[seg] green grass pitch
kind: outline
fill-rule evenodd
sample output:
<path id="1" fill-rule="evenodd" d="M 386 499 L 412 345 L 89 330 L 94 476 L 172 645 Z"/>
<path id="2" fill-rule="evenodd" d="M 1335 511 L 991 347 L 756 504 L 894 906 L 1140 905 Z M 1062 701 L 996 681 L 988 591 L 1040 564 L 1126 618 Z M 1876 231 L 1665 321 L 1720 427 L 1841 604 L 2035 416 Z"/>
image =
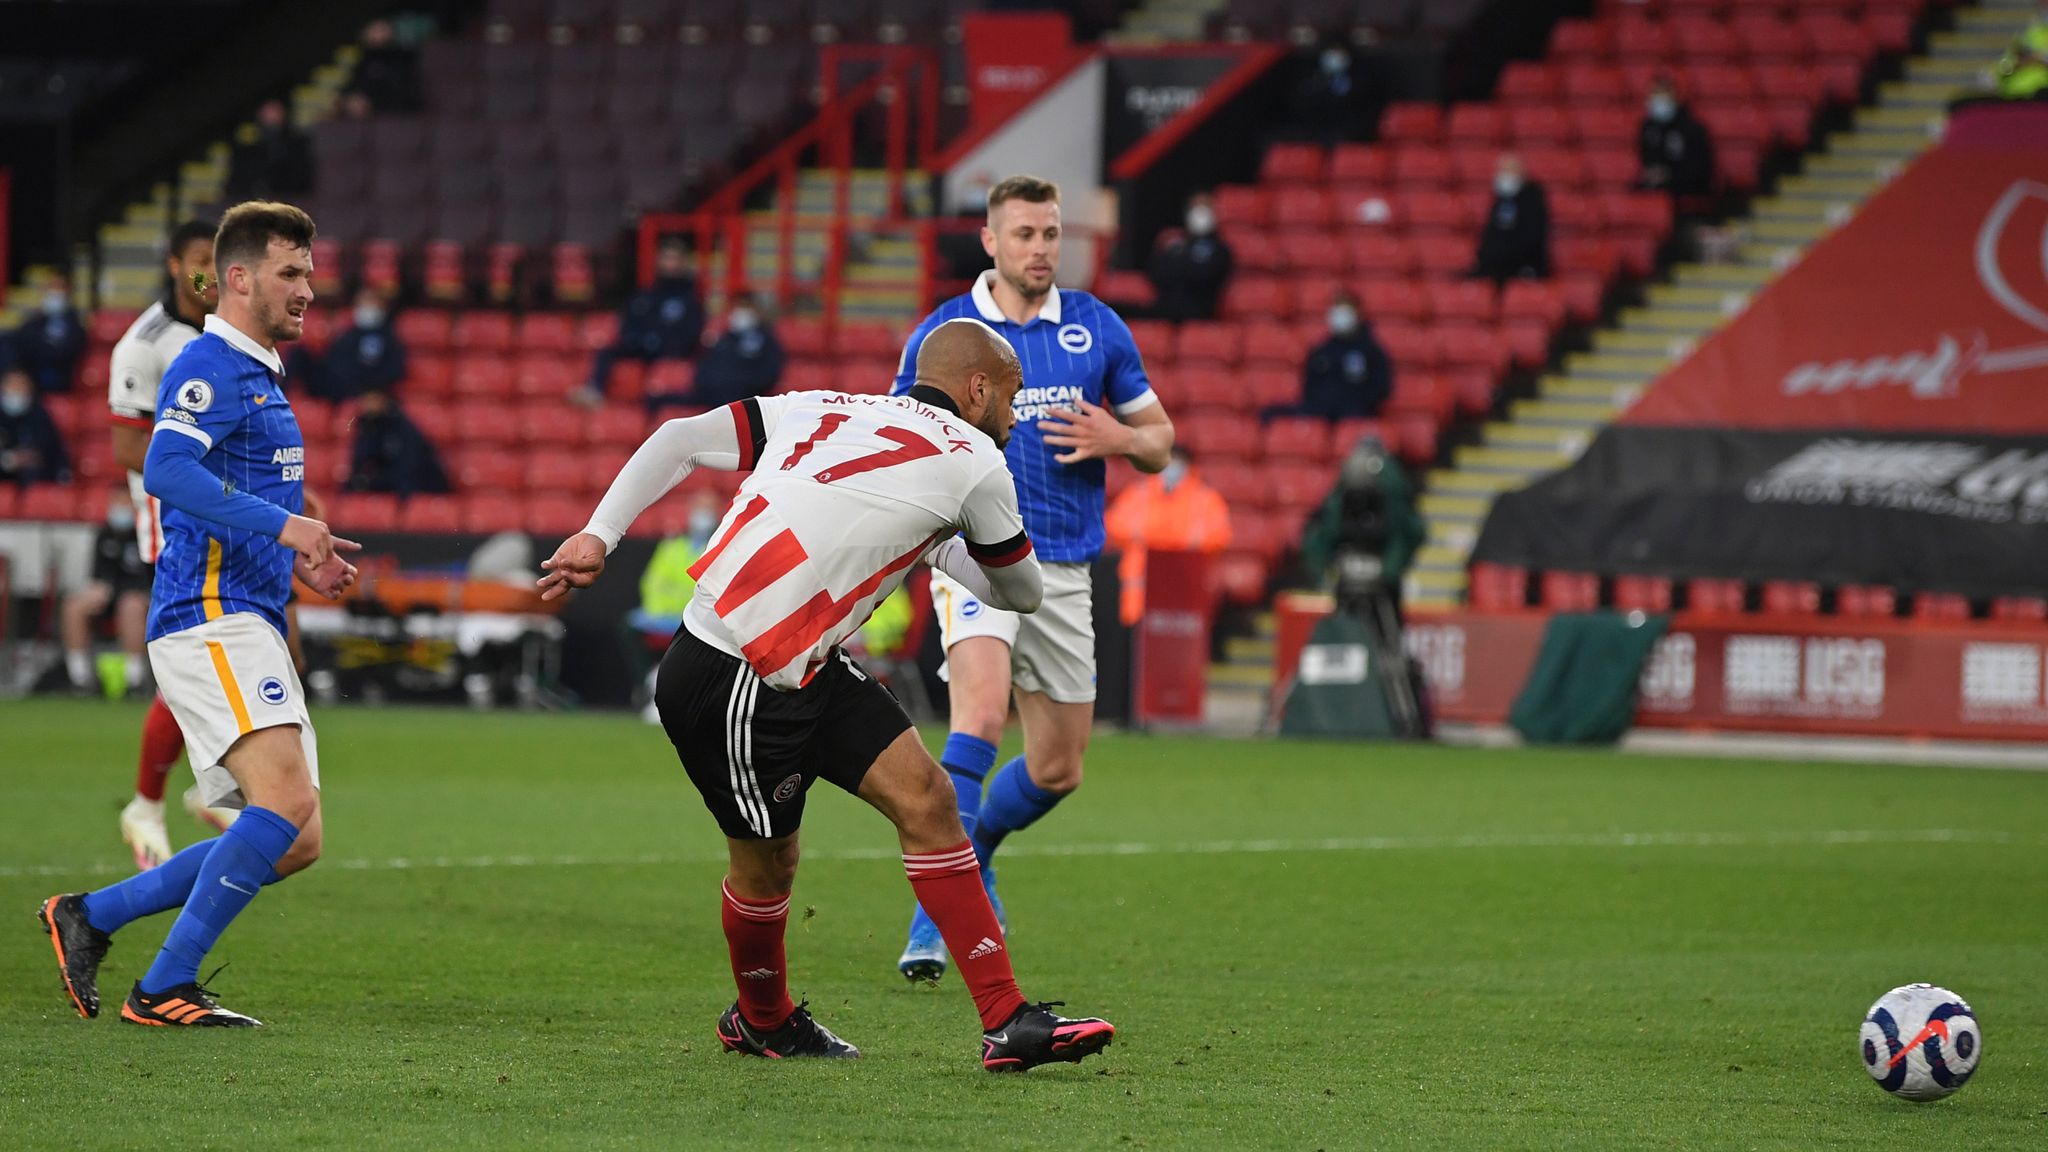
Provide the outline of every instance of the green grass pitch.
<path id="1" fill-rule="evenodd" d="M 1102 1058 L 1006 1078 L 980 1071 L 973 1009 L 958 981 L 911 988 L 894 973 L 910 896 L 883 819 L 826 785 L 813 793 L 789 939 L 794 991 L 868 1056 L 859 1063 L 784 1065 L 721 1054 L 712 1023 L 733 997 L 717 917 L 721 843 L 659 732 L 623 717 L 330 710 L 321 714 L 328 855 L 313 871 L 261 896 L 215 951 L 223 1000 L 268 1022 L 261 1032 L 166 1032 L 72 1015 L 31 912 L 44 894 L 107 883 L 124 865 L 114 820 L 128 788 L 140 710 L 93 703 L 0 704 L 0 1147 L 25 1148 L 843 1148 L 2018 1149 L 2048 1142 L 2048 774 L 1645 758 L 1593 751 L 1493 751 L 1101 735 L 1090 754 L 1088 787 L 1014 844 L 1001 874 L 1024 991 L 1118 1023 L 1118 1041 Z M 1854 1050 L 1859 1015 L 1886 988 L 1923 978 L 1969 997 L 1985 1026 L 1987 1056 L 1974 1082 L 1947 1102 L 1914 1107 L 1869 1084 Z M 115 1005 L 168 930 L 169 914 L 124 931 L 102 977 Z M 197 838 L 180 813 L 173 839 Z"/>

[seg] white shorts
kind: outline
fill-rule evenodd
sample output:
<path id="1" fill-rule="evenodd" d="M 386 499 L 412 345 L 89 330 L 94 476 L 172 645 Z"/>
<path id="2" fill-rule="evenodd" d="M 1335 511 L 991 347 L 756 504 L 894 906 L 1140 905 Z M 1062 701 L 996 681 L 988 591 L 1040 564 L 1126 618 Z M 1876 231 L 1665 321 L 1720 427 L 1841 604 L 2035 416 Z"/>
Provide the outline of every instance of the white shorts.
<path id="1" fill-rule="evenodd" d="M 1040 608 L 1033 614 L 1020 614 L 998 609 L 982 602 L 956 581 L 935 570 L 932 576 L 932 594 L 941 629 L 941 643 L 947 650 L 963 639 L 989 636 L 1002 641 L 1012 650 L 1012 681 L 1017 689 L 1042 693 L 1059 703 L 1092 703 L 1096 697 L 1096 674 L 1092 606 L 1092 579 L 1090 565 L 1083 563 L 1050 563 L 1043 565 L 1044 593 Z"/>
<path id="2" fill-rule="evenodd" d="M 314 787 L 320 787 L 316 739 L 305 704 L 305 696 L 284 638 L 268 621 L 252 613 L 236 612 L 149 642 L 148 653 L 159 690 L 180 726 L 202 798 L 209 807 L 242 808 L 247 801 L 224 764 L 225 755 L 241 737 L 259 729 L 296 724 Z"/>

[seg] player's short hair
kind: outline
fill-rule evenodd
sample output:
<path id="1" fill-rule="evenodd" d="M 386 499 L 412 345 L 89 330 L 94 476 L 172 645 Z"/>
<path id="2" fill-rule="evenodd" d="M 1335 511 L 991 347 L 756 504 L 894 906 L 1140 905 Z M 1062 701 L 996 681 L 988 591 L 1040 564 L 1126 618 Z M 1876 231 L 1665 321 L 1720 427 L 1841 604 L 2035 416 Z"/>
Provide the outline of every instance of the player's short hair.
<path id="1" fill-rule="evenodd" d="M 314 222 L 308 214 L 296 206 L 279 202 L 257 200 L 237 204 L 224 214 L 215 237 L 215 263 L 223 270 L 232 265 L 254 266 L 266 256 L 273 241 L 282 240 L 295 249 L 310 247 L 316 234 Z"/>
<path id="2" fill-rule="evenodd" d="M 1019 200 L 1030 203 L 1059 203 L 1058 185 L 1051 181 L 1028 175 L 1017 175 L 1005 179 L 991 187 L 987 195 L 987 210 L 993 214 L 1001 205 L 1011 200 Z"/>
<path id="3" fill-rule="evenodd" d="M 211 243 L 215 240 L 218 226 L 213 222 L 197 219 L 192 219 L 179 224 L 170 237 L 168 251 L 171 256 L 180 256 L 187 246 L 201 240 Z"/>

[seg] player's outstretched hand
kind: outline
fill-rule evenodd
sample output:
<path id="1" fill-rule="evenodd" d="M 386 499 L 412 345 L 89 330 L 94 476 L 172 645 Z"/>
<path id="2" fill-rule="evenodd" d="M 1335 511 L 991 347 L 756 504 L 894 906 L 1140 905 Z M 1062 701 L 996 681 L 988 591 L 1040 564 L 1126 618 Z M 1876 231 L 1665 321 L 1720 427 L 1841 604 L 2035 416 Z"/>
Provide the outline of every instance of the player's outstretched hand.
<path id="1" fill-rule="evenodd" d="M 1075 407 L 1050 410 L 1038 426 L 1047 445 L 1070 450 L 1055 457 L 1058 463 L 1071 464 L 1093 459 L 1105 459 L 1128 454 L 1134 433 L 1107 409 L 1084 400 L 1077 400 Z"/>
<path id="2" fill-rule="evenodd" d="M 354 552 L 361 550 L 361 544 L 334 536 L 327 525 L 319 520 L 299 515 L 291 515 L 278 537 L 279 541 L 292 548 L 313 568 L 318 569 L 332 561 L 337 551 Z"/>
<path id="3" fill-rule="evenodd" d="M 595 581 L 605 566 L 606 550 L 604 541 L 585 531 L 565 540 L 553 556 L 541 564 L 546 574 L 537 581 L 543 600 L 553 600 L 565 595 L 569 590 L 588 587 Z"/>
<path id="4" fill-rule="evenodd" d="M 356 580 L 359 570 L 350 562 L 336 553 L 325 565 L 313 565 L 302 555 L 296 556 L 294 566 L 297 578 L 315 592 L 330 600 L 337 600 Z M 352 542 L 337 540 L 336 545 L 349 545 L 350 550 L 360 547 Z"/>

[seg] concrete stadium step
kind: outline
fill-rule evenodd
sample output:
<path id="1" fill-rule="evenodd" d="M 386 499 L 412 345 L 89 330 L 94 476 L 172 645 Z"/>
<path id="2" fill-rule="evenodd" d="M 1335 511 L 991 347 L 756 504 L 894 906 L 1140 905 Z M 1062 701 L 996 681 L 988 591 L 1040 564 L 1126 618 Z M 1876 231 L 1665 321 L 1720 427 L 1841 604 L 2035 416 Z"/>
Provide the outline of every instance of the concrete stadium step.
<path id="1" fill-rule="evenodd" d="M 1637 354 L 1605 353 L 1573 353 L 1566 356 L 1563 366 L 1567 375 L 1584 379 L 1597 379 L 1630 383 L 1639 383 L 1660 373 L 1668 366 L 1670 357 L 1661 353 Z"/>
<path id="2" fill-rule="evenodd" d="M 1946 119 L 1944 111 L 1920 106 L 1907 106 L 1864 108 L 1855 113 L 1855 128 L 1860 131 L 1879 131 L 1899 133 L 1921 133 L 1932 139 L 1938 138 Z"/>
<path id="3" fill-rule="evenodd" d="M 1450 523 L 1470 523 L 1482 519 L 1492 504 L 1491 494 L 1455 494 L 1427 491 L 1418 497 L 1418 510 L 1427 518 L 1434 520 L 1441 519 Z"/>
<path id="4" fill-rule="evenodd" d="M 1747 304 L 1747 293 L 1671 285 L 1653 285 L 1647 290 L 1646 297 L 1651 307 L 1661 310 L 1685 310 L 1705 312 L 1725 316 L 1738 312 Z"/>
<path id="5" fill-rule="evenodd" d="M 1738 244 L 1738 250 L 1745 262 L 1754 265 L 1767 265 L 1781 273 L 1787 269 L 1803 255 L 1808 245 L 1804 243 L 1794 243 L 1745 241 Z"/>
<path id="6" fill-rule="evenodd" d="M 2007 42 L 2024 28 L 2031 15 L 2032 5 L 2019 4 L 2015 5 L 1987 3 L 1960 9 L 1955 13 L 1956 33 L 1966 35 L 1999 35 Z M 1997 52 L 2004 51 L 2002 45 Z"/>
<path id="7" fill-rule="evenodd" d="M 1653 376 L 1627 382 L 1604 379 L 1588 379 L 1565 376 L 1545 377 L 1538 387 L 1541 400 L 1567 404 L 1602 404 L 1624 409 L 1639 396 Z"/>
<path id="8" fill-rule="evenodd" d="M 1224 654 L 1228 662 L 1239 664 L 1271 664 L 1276 650 L 1276 640 L 1273 636 L 1257 635 L 1253 636 L 1233 636 L 1224 641 Z"/>
<path id="9" fill-rule="evenodd" d="M 1618 329 L 1607 329 L 1596 332 L 1593 337 L 1594 352 L 1639 356 L 1659 356 L 1668 359 L 1678 359 L 1689 353 L 1696 342 L 1694 333 L 1677 333 L 1655 329 L 1623 327 Z"/>
<path id="10" fill-rule="evenodd" d="M 1461 604 L 1467 581 L 1465 569 L 1425 568 L 1419 565 L 1410 569 L 1403 582 L 1404 604 L 1412 610 L 1431 611 L 1453 611 Z"/>
<path id="11" fill-rule="evenodd" d="M 1483 426 L 1482 432 L 1485 444 L 1492 446 L 1555 451 L 1575 456 L 1583 451 L 1591 438 L 1585 430 L 1549 425 L 1525 425 L 1504 421 L 1494 421 Z"/>
<path id="12" fill-rule="evenodd" d="M 1833 201 L 1860 200 L 1883 186 L 1884 182 L 1873 174 L 1867 173 L 1858 175 L 1801 175 L 1787 176 L 1780 181 L 1777 189 L 1778 197 L 1788 199 L 1813 199 Z"/>
<path id="13" fill-rule="evenodd" d="M 1830 231 L 1835 225 L 1826 219 L 1817 220 L 1800 217 L 1750 220 L 1743 227 L 1749 239 L 1760 242 L 1802 246 L 1809 246 Z"/>
<path id="14" fill-rule="evenodd" d="M 1827 146 L 1829 153 L 1840 155 L 1856 155 L 1901 160 L 1909 158 L 1925 150 L 1933 142 L 1926 134 L 1915 132 L 1873 132 L 1857 131 L 1830 135 Z"/>
<path id="15" fill-rule="evenodd" d="M 1529 474 L 1521 474 L 1490 472 L 1468 472 L 1450 469 L 1436 469 L 1429 472 L 1429 486 L 1432 491 L 1467 496 L 1480 495 L 1491 496 L 1523 487 L 1529 478 Z"/>
<path id="16" fill-rule="evenodd" d="M 1616 403 L 1581 400 L 1566 401 L 1550 400 L 1517 400 L 1511 404 L 1510 415 L 1517 422 L 1582 429 L 1607 424 L 1618 414 L 1622 406 Z"/>
<path id="17" fill-rule="evenodd" d="M 1879 104 L 1894 108 L 1911 106 L 1943 110 L 1958 97 L 1976 86 L 1972 84 L 1961 84 L 1951 81 L 1904 80 L 1883 82 L 1879 87 Z"/>
<path id="18" fill-rule="evenodd" d="M 1667 336 L 1697 336 L 1720 326 L 1723 320 L 1719 310 L 1666 308 L 1662 307 L 1632 307 L 1623 309 L 1617 319 L 1623 329 L 1638 334 L 1655 332 Z M 1596 347 L 1600 338 L 1596 335 Z"/>
<path id="19" fill-rule="evenodd" d="M 1895 176 L 1900 166 L 1896 159 L 1856 155 L 1832 155 L 1825 152 L 1806 155 L 1803 162 L 1804 173 L 1809 176 L 1830 177 L 1865 177 L 1886 181 Z"/>
<path id="20" fill-rule="evenodd" d="M 1457 470 L 1510 473 L 1524 475 L 1554 471 L 1571 463 L 1571 455 L 1554 449 L 1486 445 L 1482 446 L 1461 446 L 1454 451 L 1453 462 Z"/>
<path id="21" fill-rule="evenodd" d="M 1683 264 L 1674 269 L 1674 281 L 1682 287 L 1701 287 L 1732 291 L 1754 291 L 1776 277 L 1776 270 L 1770 267 L 1741 264 Z M 1852 209 L 1851 205 L 1843 204 L 1839 206 L 1844 215 Z"/>
<path id="22" fill-rule="evenodd" d="M 1841 219 L 1851 207 L 1852 201 L 1840 199 L 1832 200 L 1778 197 L 1763 197 L 1751 202 L 1751 219 L 1758 221 L 1778 221 L 1783 220 L 1824 222 Z"/>
<path id="23" fill-rule="evenodd" d="M 1434 570 L 1445 570 L 1466 566 L 1470 553 L 1470 547 L 1459 548 L 1426 544 L 1416 550 L 1415 565 Z"/>
<path id="24" fill-rule="evenodd" d="M 1995 30 L 1963 30 L 1934 32 L 1929 38 L 1928 55 L 1939 58 L 1966 57 L 1980 61 L 1999 59 L 2011 41 L 2013 32 L 2007 29 Z"/>
<path id="25" fill-rule="evenodd" d="M 1994 55 L 1989 57 L 1964 58 L 1922 57 L 1908 61 L 1905 70 L 1906 80 L 1911 83 L 1945 83 L 1970 87 L 1986 87 L 1990 69 L 1998 57 Z"/>

